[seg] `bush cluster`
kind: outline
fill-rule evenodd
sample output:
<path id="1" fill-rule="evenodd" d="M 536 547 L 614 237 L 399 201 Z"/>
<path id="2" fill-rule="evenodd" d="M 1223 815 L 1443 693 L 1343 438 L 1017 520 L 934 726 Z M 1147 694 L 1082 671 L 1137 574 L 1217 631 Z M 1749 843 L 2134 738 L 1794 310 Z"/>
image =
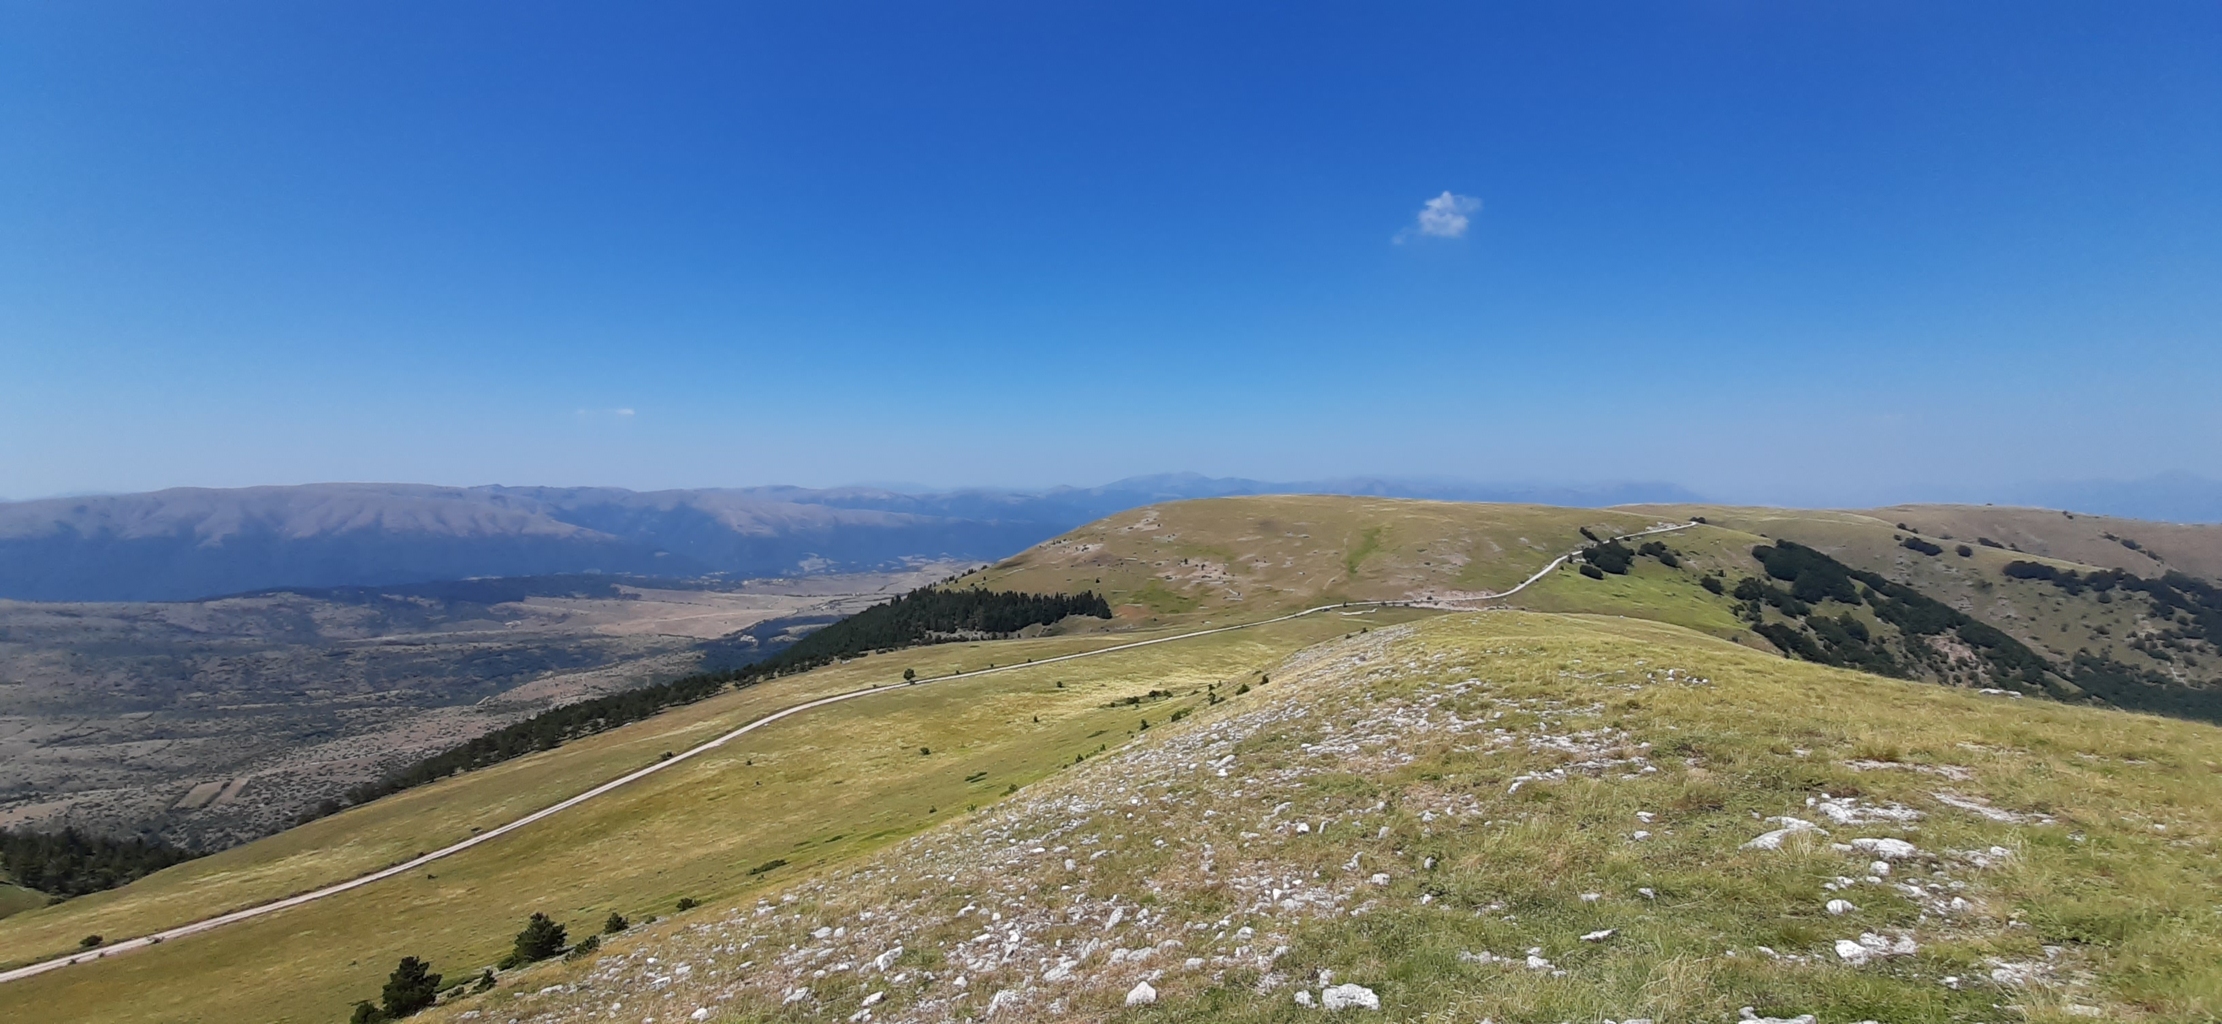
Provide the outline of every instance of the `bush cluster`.
<path id="1" fill-rule="evenodd" d="M 1679 558 L 1665 543 L 1655 540 L 1642 543 L 1637 549 L 1637 554 L 1652 557 L 1668 568 L 1678 568 L 1680 564 Z"/>
<path id="2" fill-rule="evenodd" d="M 1583 553 L 1584 561 L 1604 572 L 1618 575 L 1627 573 L 1636 553 L 1615 539 L 1585 549 Z"/>
<path id="3" fill-rule="evenodd" d="M 430 963 L 414 956 L 403 956 L 382 989 L 379 1002 L 358 1001 L 352 1009 L 351 1024 L 377 1024 L 409 1017 L 438 1003 L 443 975 L 432 971 Z M 566 928 L 543 913 L 535 912 L 514 939 L 512 951 L 499 962 L 499 969 L 507 970 L 560 956 L 570 959 L 581 959 L 600 950 L 601 935 L 591 935 L 574 946 L 566 947 Z M 496 983 L 493 969 L 486 969 L 478 977 L 470 990 L 473 995 L 491 990 Z M 605 922 L 602 934 L 614 934 L 630 927 L 626 919 L 614 911 Z M 465 983 L 459 982 L 445 993 L 451 999 L 463 995 Z"/>

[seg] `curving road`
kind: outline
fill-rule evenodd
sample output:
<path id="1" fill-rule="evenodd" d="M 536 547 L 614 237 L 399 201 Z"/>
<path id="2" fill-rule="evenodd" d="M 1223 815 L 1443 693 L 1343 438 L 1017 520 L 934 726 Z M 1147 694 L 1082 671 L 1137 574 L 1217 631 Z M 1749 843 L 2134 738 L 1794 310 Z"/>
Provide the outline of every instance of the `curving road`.
<path id="1" fill-rule="evenodd" d="M 903 688 L 896 686 L 874 686 L 807 701 L 770 713 L 713 739 L 520 818 L 404 862 L 328 886 L 84 952 L 0 972 L 0 984 L 150 946 L 284 910 L 361 887 L 410 871 L 485 843 L 685 761 L 780 720 L 824 706 Z M 919 680 L 917 686 L 1025 669 L 1287 621 L 1327 611 L 1355 607 L 1419 607 L 1461 611 L 1466 605 L 1404 601 L 1367 601 L 1323 605 L 1263 620 L 1205 629 L 1015 664 Z M 1521 592 L 1579 553 L 1579 549 L 1562 554 L 1514 588 L 1475 601 L 1499 600 Z M 1677 531 L 1697 524 L 1684 523 L 1623 535 L 1627 538 Z"/>

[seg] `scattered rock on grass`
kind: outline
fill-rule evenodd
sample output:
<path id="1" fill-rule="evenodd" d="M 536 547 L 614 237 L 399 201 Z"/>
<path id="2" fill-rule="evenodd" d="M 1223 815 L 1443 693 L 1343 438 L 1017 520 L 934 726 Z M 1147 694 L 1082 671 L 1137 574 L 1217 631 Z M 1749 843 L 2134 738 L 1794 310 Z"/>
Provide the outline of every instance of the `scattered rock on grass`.
<path id="1" fill-rule="evenodd" d="M 1886 861 L 1893 861 L 1913 857 L 1919 855 L 1919 850 L 1909 842 L 1894 838 L 1863 838 L 1851 840 L 1851 845 Z"/>
<path id="2" fill-rule="evenodd" d="M 1824 836 L 1828 833 L 1811 822 L 1793 817 L 1781 816 L 1767 820 L 1779 822 L 1784 826 L 1765 833 L 1743 844 L 1743 849 L 1772 850 L 1779 849 L 1782 843 L 1787 837 L 1802 832 L 1813 832 Z"/>
<path id="3" fill-rule="evenodd" d="M 1347 983 L 1324 989 L 1321 994 L 1321 1003 L 1324 1008 L 1331 1011 L 1350 1009 L 1380 1010 L 1380 1003 L 1377 994 L 1372 990 L 1363 986 Z"/>

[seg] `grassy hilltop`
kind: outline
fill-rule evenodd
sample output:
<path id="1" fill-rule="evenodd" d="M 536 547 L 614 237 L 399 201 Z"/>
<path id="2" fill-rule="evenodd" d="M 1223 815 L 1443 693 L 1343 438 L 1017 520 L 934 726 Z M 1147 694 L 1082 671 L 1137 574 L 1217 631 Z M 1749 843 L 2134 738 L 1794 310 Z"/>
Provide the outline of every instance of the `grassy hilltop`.
<path id="1" fill-rule="evenodd" d="M 2133 605 L 1997 572 L 2032 551 L 1914 552 L 1882 520 L 1671 509 L 1596 510 L 1304 497 L 1190 501 L 1120 514 L 955 581 L 951 586 L 1106 594 L 1116 617 L 1070 620 L 1034 635 L 879 653 L 726 693 L 634 724 L 399 794 L 103 893 L 0 919 L 0 960 L 18 964 L 73 950 L 85 934 L 125 938 L 350 877 L 496 825 L 808 697 L 880 684 L 889 692 L 796 717 L 415 875 L 140 952 L 0 986 L 0 1014 L 64 1021 L 340 1020 L 406 954 L 461 980 L 499 959 L 528 913 L 548 912 L 582 938 L 613 910 L 639 921 L 693 897 L 710 905 L 609 941 L 604 959 L 529 968 L 435 1013 L 584 1019 L 590 1007 L 643 1005 L 625 972 L 710 935 L 694 926 L 790 893 L 798 905 L 745 918 L 763 934 L 722 936 L 693 982 L 706 1017 L 823 1019 L 860 1012 L 866 977 L 885 980 L 879 1020 L 979 1016 L 1005 985 L 1002 1015 L 1104 1017 L 1143 973 L 1165 970 L 1157 1014 L 1264 1018 L 1297 1012 L 1291 992 L 1320 968 L 1376 986 L 1398 1020 L 1469 1011 L 1501 1020 L 1715 1019 L 1743 1004 L 1847 1020 L 2002 1020 L 1992 1002 L 2037 1019 L 2089 1005 L 2126 1018 L 2191 1019 L 2218 1010 L 2212 855 L 2222 748 L 2213 727 L 2034 699 L 1993 697 L 1784 659 L 1752 622 L 1838 657 L 1829 632 L 1854 619 L 1911 680 L 1994 683 L 1992 662 L 1915 659 L 1959 640 L 1893 626 L 1889 600 L 1816 600 L 1801 615 L 1733 594 L 1746 577 L 1790 593 L 1751 550 L 1798 538 L 1850 569 L 1936 592 L 1938 604 L 2047 655 L 2062 654 L 2034 612 L 2114 614 L 2120 630 L 2139 629 Z M 1824 793 L 1922 814 L 1890 823 L 1926 858 L 1907 865 L 1979 909 L 1975 916 L 1890 887 L 1811 835 L 1765 857 L 1736 849 L 1771 816 L 1802 816 L 1853 839 L 1803 802 Z M 1033 925 L 988 969 L 952 943 L 979 930 L 963 902 L 1040 915 L 1075 891 L 1102 923 L 1107 900 L 1188 946 L 1135 957 L 1133 930 L 1067 934 Z M 792 958 L 738 954 L 738 942 L 805 945 L 819 918 L 860 937 L 915 933 L 887 970 L 858 968 L 884 951 L 842 947 L 817 968 L 849 962 L 792 1004 Z M 1033 661 L 1345 600 L 1520 606 L 1530 614 L 1359 608 L 1051 665 Z M 1491 601 L 1570 548 L 1689 518 L 1707 517 L 1611 572 L 1562 567 L 1508 601 Z M 1134 824 L 1057 832 L 1068 853 L 1015 865 L 990 859 L 1065 806 L 1108 815 L 1115 786 Z M 1906 934 L 1922 951 L 1849 967 L 1828 945 L 1838 937 Z M 1412 746 L 1369 747 L 1367 707 L 1395 710 Z M 1861 910 L 1838 926 L 1817 886 L 1841 873 Z M 1523 957 L 1537 945 L 1565 976 L 1454 955 Z M 1113 853 L 1064 878 L 1083 833 Z M 1196 870 L 1200 842 L 1250 881 Z M 695 1008 L 656 996 L 643 1016 L 682 1020 Z M 1575 927 L 1617 930 L 1614 945 L 1564 941 Z M 1020 667 L 984 677 L 901 686 L 990 665 Z M 881 899 L 896 909 L 868 928 L 857 915 Z M 520 1001 L 515 994 L 582 982 L 594 986 Z M 2090 698 L 2065 677 L 2044 677 L 2070 701 Z M 1230 753 L 1248 772 L 1197 769 Z M 1328 829 L 1284 833 L 1299 814 Z"/>
<path id="2" fill-rule="evenodd" d="M 1277 496 L 1210 499 L 1146 507 L 1111 516 L 1034 547 L 963 580 L 964 585 L 1043 592 L 1095 588 L 1134 621 L 1174 621 L 1232 615 L 1265 617 L 1327 602 L 1471 598 L 1512 588 L 1559 554 L 1585 544 L 1584 527 L 1601 537 L 1632 533 L 1663 524 L 1659 517 L 1623 511 L 1325 496 Z"/>
<path id="3" fill-rule="evenodd" d="M 2039 579 L 2017 578 L 2008 571 L 2017 562 L 2091 574 L 2117 570 L 2153 580 L 2181 573 L 2195 586 L 2222 583 L 2222 527 L 2145 523 L 2051 511 L 1953 506 L 1912 506 L 1855 513 L 1660 505 L 1642 510 L 1666 517 L 1702 516 L 1712 523 L 1748 534 L 1805 543 L 1853 566 L 1882 573 L 2008 633 L 2062 668 L 2072 667 L 2080 651 L 2118 664 L 2143 690 L 2222 688 L 2222 663 L 2215 642 L 2222 639 L 2222 617 L 2210 611 L 2204 619 L 2185 608 L 2164 609 L 2122 591 L 2070 590 Z M 2183 693 L 2149 692 L 2147 704 L 2129 696 L 2130 706 L 2169 707 Z"/>
<path id="4" fill-rule="evenodd" d="M 444 1022 L 475 1010 L 527 1021 L 608 1020 L 613 1011 L 737 1021 L 881 1020 L 1300 1021 L 1335 984 L 1364 985 L 1390 1020 L 1733 1020 L 1741 1006 L 1784 1019 L 1811 1012 L 1822 1021 L 2207 1020 L 2222 1012 L 2222 929 L 2213 859 L 2222 829 L 2222 734 L 2208 726 L 1886 679 L 1772 657 L 1653 622 L 1584 616 L 1480 612 L 1341 636 L 1275 665 L 1270 683 L 921 837 L 801 881 L 607 945 L 599 957 L 535 971 L 516 997 L 469 997 L 434 1013 Z M 1159 1001 L 1128 1009 L 1127 994 L 1146 981 Z"/>
<path id="5" fill-rule="evenodd" d="M 1274 615 L 1326 601 L 1403 601 L 1624 615 L 1669 622 L 1761 649 L 1908 678 L 2030 692 L 2222 721 L 2222 594 L 2200 628 L 2189 612 L 2102 590 L 2074 590 L 2009 572 L 2018 561 L 2092 573 L 2123 568 L 2157 578 L 2177 564 L 2222 564 L 2222 530 L 2143 524 L 2023 510 L 1928 508 L 1878 511 L 1910 518 L 1893 520 L 1866 513 L 1686 506 L 1591 510 L 1314 496 L 1211 499 L 1132 510 L 1074 531 L 968 577 L 960 585 L 1045 592 L 1094 589 L 1107 595 L 1126 622 L 1156 625 Z M 1734 585 L 1753 578 L 1780 591 L 1799 589 L 1754 553 L 1783 539 L 1809 546 L 1842 566 L 1916 591 L 1887 603 L 1864 599 L 1874 583 L 1854 581 L 1824 599 L 1807 590 L 1804 602 L 1739 599 Z M 1562 551 L 1696 518 L 1701 524 L 1619 546 L 1635 556 L 1586 575 L 1572 562 L 1510 598 L 1494 601 Z M 1914 618 L 1906 602 L 1974 622 L 1965 628 Z M 1994 523 L 2004 540 L 1941 528 L 1962 522 Z M 2166 537 L 2168 555 L 2133 539 L 2133 531 Z M 2084 554 L 2090 563 L 2046 554 L 2056 550 Z"/>

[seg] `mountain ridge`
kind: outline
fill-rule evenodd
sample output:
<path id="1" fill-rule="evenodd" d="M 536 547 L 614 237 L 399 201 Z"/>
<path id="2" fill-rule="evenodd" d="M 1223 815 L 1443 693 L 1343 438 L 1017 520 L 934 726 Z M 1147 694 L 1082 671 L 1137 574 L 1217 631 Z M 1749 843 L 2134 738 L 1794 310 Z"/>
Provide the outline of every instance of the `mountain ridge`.
<path id="1" fill-rule="evenodd" d="M 769 487 L 642 491 L 603 487 L 442 486 L 417 484 L 343 483 L 223 489 L 197 488 L 0 503 L 0 598 L 55 601 L 184 600 L 286 587 L 379 586 L 479 577 L 601 572 L 673 577 L 722 574 L 757 577 L 835 571 L 869 571 L 924 559 L 991 560 L 1110 513 L 1158 501 L 1229 494 L 1351 492 L 1413 496 L 1546 493 L 1572 503 L 1691 499 L 1689 493 L 1663 483 L 1548 489 L 1365 480 L 1289 484 L 1169 473 L 1088 488 L 1060 487 L 1037 493 L 979 490 L 914 494 L 871 488 Z"/>

